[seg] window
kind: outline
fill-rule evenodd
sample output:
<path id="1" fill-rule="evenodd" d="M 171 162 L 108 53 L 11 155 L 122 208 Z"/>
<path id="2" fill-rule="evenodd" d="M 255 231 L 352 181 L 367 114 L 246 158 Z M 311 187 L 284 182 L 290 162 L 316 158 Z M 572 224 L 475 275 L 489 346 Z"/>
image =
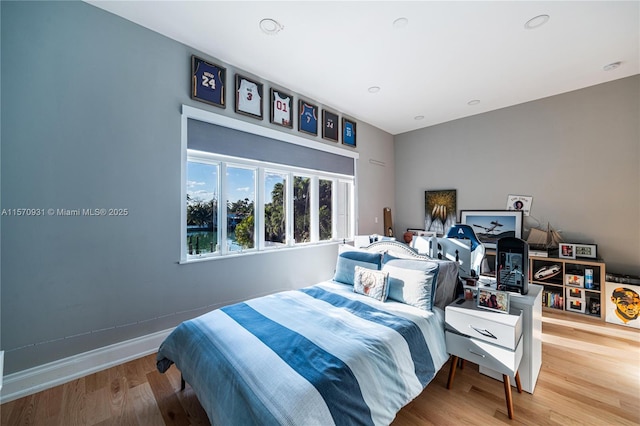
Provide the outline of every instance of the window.
<path id="1" fill-rule="evenodd" d="M 319 182 L 319 240 L 331 240 L 333 235 L 332 226 L 333 221 L 332 220 L 333 215 L 332 204 L 332 195 L 333 181 L 321 179 Z"/>
<path id="2" fill-rule="evenodd" d="M 266 250 L 325 241 L 335 241 L 352 238 L 352 213 L 353 176 L 330 176 L 313 171 L 277 165 L 261 166 L 256 161 L 187 150 L 186 218 L 186 239 L 185 244 L 186 260 L 216 255 L 238 254 L 243 252 Z M 334 188 L 342 188 L 341 198 L 334 200 Z M 334 223 L 341 224 L 334 231 Z"/>
<path id="3" fill-rule="evenodd" d="M 217 209 L 218 165 L 194 161 L 190 161 L 187 166 L 188 177 L 187 182 L 186 207 L 186 219 L 187 235 L 186 248 L 189 255 L 199 255 L 216 251 L 217 237 Z"/>
<path id="4" fill-rule="evenodd" d="M 355 226 L 355 161 L 357 154 L 310 140 L 193 108 L 183 105 L 183 203 L 181 239 L 181 262 L 265 251 L 348 239 L 352 239 Z"/>
<path id="5" fill-rule="evenodd" d="M 255 208 L 255 190 L 256 170 L 252 168 L 233 166 L 227 166 L 226 169 L 226 214 L 227 232 L 226 237 L 227 251 L 231 252 L 255 248 L 255 237 L 256 239 L 254 212 Z"/>
<path id="6" fill-rule="evenodd" d="M 287 175 L 273 171 L 265 171 L 265 191 L 264 214 L 264 241 L 265 247 L 276 247 L 285 245 L 287 229 L 286 210 L 287 199 L 286 197 Z"/>

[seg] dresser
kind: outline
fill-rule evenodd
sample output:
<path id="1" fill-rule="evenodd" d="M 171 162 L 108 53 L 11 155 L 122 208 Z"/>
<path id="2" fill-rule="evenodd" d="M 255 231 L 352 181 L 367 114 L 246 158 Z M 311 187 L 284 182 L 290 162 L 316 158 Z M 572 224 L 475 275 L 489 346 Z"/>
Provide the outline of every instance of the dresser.
<path id="1" fill-rule="evenodd" d="M 511 309 L 517 309 L 522 311 L 523 321 L 523 356 L 520 364 L 519 371 L 523 391 L 533 394 L 542 363 L 542 300 L 543 286 L 533 284 L 529 284 L 527 295 L 522 295 L 515 293 L 510 293 L 510 303 Z M 498 380 L 502 380 L 502 373 L 485 366 L 480 366 L 479 372 Z"/>
<path id="2" fill-rule="evenodd" d="M 511 390 L 510 377 L 514 376 L 518 392 L 523 392 L 518 371 L 523 355 L 523 311 L 517 308 L 512 308 L 508 314 L 478 308 L 474 300 L 459 299 L 446 307 L 445 312 L 445 319 L 446 329 L 445 333 L 447 352 L 452 355 L 449 379 L 447 385 L 448 390 L 452 387 L 459 358 L 472 362 L 501 374 L 504 385 L 506 404 L 509 418 L 513 418 L 513 404 Z"/>

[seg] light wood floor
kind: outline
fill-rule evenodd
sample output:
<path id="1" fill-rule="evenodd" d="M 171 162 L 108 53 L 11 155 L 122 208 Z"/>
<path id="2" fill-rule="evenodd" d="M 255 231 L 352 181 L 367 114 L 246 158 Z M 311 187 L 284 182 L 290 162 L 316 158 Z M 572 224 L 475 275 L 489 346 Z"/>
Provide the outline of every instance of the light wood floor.
<path id="1" fill-rule="evenodd" d="M 463 370 L 458 369 L 452 389 L 446 390 L 448 363 L 420 396 L 400 411 L 393 426 L 419 425 L 489 425 L 493 424 L 534 425 L 640 425 L 640 333 L 636 330 L 590 320 L 567 314 L 544 313 L 543 322 L 543 364 L 534 394 L 513 392 L 515 419 L 508 420 L 502 383 L 478 373 L 477 366 L 467 363 Z M 155 355 L 151 355 L 0 406 L 2 425 L 62 425 L 209 425 L 207 417 L 189 386 L 180 392 L 180 373 L 173 367 L 164 375 L 155 370 Z"/>

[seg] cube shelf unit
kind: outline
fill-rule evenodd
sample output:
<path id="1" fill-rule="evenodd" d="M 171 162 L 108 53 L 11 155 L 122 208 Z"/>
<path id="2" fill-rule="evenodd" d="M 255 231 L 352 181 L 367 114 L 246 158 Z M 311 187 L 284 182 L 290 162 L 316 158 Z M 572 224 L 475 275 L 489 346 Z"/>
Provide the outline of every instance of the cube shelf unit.
<path id="1" fill-rule="evenodd" d="M 557 310 L 574 313 L 604 320 L 604 315 L 603 293 L 605 280 L 605 264 L 602 260 L 578 259 L 569 259 L 553 257 L 538 257 L 530 256 L 530 273 L 529 282 L 544 286 L 542 301 L 543 310 Z M 588 271 L 592 271 L 592 278 L 589 278 Z"/>

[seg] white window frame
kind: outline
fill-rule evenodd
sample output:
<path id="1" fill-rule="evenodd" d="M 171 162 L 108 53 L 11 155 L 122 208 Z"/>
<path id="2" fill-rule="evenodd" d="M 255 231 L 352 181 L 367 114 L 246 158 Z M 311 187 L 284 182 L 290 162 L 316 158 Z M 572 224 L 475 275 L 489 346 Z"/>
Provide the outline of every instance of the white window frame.
<path id="1" fill-rule="evenodd" d="M 268 252 L 274 250 L 293 249 L 315 244 L 326 244 L 352 240 L 357 223 L 356 193 L 356 161 L 359 157 L 358 153 L 282 132 L 188 106 L 182 105 L 181 157 L 181 193 L 180 204 L 181 208 L 180 239 L 181 254 L 179 263 L 190 263 L 196 261 L 225 258 L 235 256 Z M 226 225 L 226 217 L 225 173 L 227 165 L 256 168 L 256 174 L 254 208 L 254 221 L 256 228 L 256 240 L 254 249 L 240 251 L 227 251 L 226 244 L 219 244 L 220 251 L 198 255 L 188 255 L 185 242 L 187 234 L 185 201 L 187 192 L 187 161 L 195 161 L 219 165 L 218 187 L 219 193 L 217 219 L 218 227 L 223 229 L 218 234 L 219 241 L 226 241 Z M 354 176 L 312 170 L 291 166 L 228 156 L 187 149 L 187 123 L 190 118 L 291 143 L 302 145 L 352 158 L 354 162 Z M 264 184 L 265 171 L 287 174 L 287 219 L 286 242 L 285 246 L 265 247 L 264 238 L 264 209 L 265 191 Z M 293 239 L 293 175 L 311 177 L 311 241 L 306 243 L 295 243 Z M 318 185 L 320 179 L 333 181 L 332 200 L 332 240 L 319 241 L 319 207 L 317 197 L 319 193 Z M 338 194 L 343 188 L 339 185 L 346 183 L 349 189 L 348 200 L 348 235 L 339 236 L 337 231 L 338 217 Z"/>

